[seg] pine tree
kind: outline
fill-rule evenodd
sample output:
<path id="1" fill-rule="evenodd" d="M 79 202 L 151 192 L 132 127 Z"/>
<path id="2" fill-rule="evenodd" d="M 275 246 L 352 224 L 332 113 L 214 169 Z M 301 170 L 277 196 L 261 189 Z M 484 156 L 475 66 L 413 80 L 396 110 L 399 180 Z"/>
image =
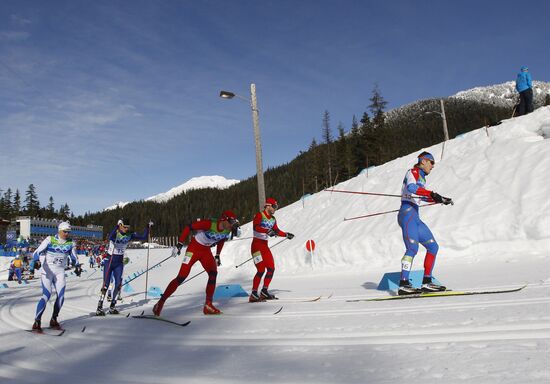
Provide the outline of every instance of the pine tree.
<path id="1" fill-rule="evenodd" d="M 340 178 L 341 181 L 346 180 L 350 177 L 351 173 L 351 152 L 349 147 L 351 140 L 347 138 L 343 124 L 340 122 L 337 128 L 338 132 L 338 139 L 336 143 L 336 148 L 337 174 Z"/>
<path id="2" fill-rule="evenodd" d="M 37 196 L 35 188 L 33 184 L 30 184 L 27 191 L 26 192 L 25 205 L 26 203 L 25 210 L 26 214 L 30 216 L 37 216 L 39 212 L 40 208 L 40 205 Z"/>
<path id="3" fill-rule="evenodd" d="M 373 117 L 369 127 L 366 130 L 367 151 L 375 164 L 378 165 L 383 163 L 389 159 L 387 153 L 388 152 L 387 145 L 389 140 L 387 136 L 392 134 L 383 128 L 385 128 L 385 115 L 384 110 L 387 104 L 381 95 L 378 85 L 375 85 L 370 99 L 371 103 L 368 108 Z"/>
<path id="4" fill-rule="evenodd" d="M 46 208 L 46 217 L 51 219 L 55 217 L 55 213 L 54 200 L 52 196 L 49 197 L 49 202 Z"/>
<path id="5" fill-rule="evenodd" d="M 12 210 L 13 212 L 13 216 L 17 216 L 21 214 L 21 195 L 19 189 L 17 189 L 15 193 L 14 198 Z"/>
<path id="6" fill-rule="evenodd" d="M 307 188 L 317 192 L 319 190 L 318 186 L 319 180 L 319 176 L 322 175 L 322 167 L 320 155 L 320 148 L 314 137 L 308 150 L 309 157 L 310 159 L 308 169 L 308 176 L 309 184 L 312 188 Z"/>
<path id="7" fill-rule="evenodd" d="M 8 188 L 4 194 L 3 199 L 3 208 L 5 213 L 4 214 L 7 218 L 11 218 L 13 214 L 13 202 L 12 204 L 13 194 L 11 188 Z"/>
<path id="8" fill-rule="evenodd" d="M 323 114 L 322 127 L 322 136 L 323 140 L 326 145 L 327 162 L 328 170 L 328 179 L 327 186 L 332 186 L 333 179 L 332 178 L 332 162 L 333 164 L 332 157 L 333 157 L 332 152 L 332 145 L 333 141 L 332 132 L 330 126 L 330 115 L 327 109 Z"/>
<path id="9" fill-rule="evenodd" d="M 66 203 L 64 204 L 62 204 L 58 212 L 58 215 L 61 219 L 66 220 L 71 216 L 71 212 L 68 204 Z"/>

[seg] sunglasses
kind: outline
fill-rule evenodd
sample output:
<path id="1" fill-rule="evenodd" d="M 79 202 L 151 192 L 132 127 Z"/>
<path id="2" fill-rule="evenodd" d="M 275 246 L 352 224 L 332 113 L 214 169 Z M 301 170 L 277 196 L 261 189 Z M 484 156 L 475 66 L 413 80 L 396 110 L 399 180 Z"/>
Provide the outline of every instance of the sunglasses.
<path id="1" fill-rule="evenodd" d="M 69 231 L 63 230 L 62 232 L 66 234 L 69 234 L 71 232 Z"/>

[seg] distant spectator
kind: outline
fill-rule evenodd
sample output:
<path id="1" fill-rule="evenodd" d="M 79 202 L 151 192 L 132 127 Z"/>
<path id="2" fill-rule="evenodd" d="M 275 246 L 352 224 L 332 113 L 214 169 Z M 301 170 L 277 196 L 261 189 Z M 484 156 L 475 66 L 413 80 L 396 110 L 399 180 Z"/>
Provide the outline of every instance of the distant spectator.
<path id="1" fill-rule="evenodd" d="M 14 274 L 13 278 L 17 277 L 17 280 L 20 285 L 22 281 L 22 274 L 23 264 L 22 260 L 20 256 L 18 256 L 12 261 L 10 266 L 13 266 Z"/>
<path id="2" fill-rule="evenodd" d="M 516 81 L 516 89 L 519 94 L 520 99 L 518 109 L 517 115 L 519 116 L 527 114 L 533 111 L 533 98 L 532 83 L 532 79 L 527 66 L 523 66 L 517 76 Z"/>

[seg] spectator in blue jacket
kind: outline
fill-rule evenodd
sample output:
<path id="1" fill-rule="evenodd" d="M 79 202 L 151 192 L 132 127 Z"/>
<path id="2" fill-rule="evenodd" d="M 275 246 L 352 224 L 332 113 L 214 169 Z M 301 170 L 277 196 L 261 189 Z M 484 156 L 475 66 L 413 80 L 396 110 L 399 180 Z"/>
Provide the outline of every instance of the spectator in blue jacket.
<path id="1" fill-rule="evenodd" d="M 533 98 L 532 83 L 532 79 L 527 66 L 523 66 L 517 76 L 516 81 L 516 89 L 519 94 L 520 98 L 518 109 L 518 114 L 519 116 L 527 114 L 533 111 Z"/>

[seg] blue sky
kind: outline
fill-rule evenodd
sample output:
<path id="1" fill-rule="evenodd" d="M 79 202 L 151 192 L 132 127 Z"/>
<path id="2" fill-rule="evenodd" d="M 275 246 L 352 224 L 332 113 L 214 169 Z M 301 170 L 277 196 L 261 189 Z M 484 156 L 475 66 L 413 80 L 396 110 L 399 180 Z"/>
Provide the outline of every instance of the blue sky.
<path id="1" fill-rule="evenodd" d="M 53 195 L 57 207 L 66 201 L 76 214 L 99 210 L 118 201 L 139 199 L 163 192 L 195 176 L 216 174 L 241 180 L 255 174 L 254 146 L 250 106 L 243 100 L 222 100 L 217 96 L 222 88 L 249 98 L 250 83 L 256 83 L 265 168 L 288 162 L 309 145 L 315 136 L 319 141 L 323 111 L 329 110 L 334 131 L 340 121 L 348 130 L 354 113 L 359 117 L 366 110 L 373 87 L 377 83 L 390 109 L 424 98 L 447 96 L 466 89 L 514 80 L 520 66 L 528 65 L 535 80 L 550 81 L 550 59 L 547 22 L 550 6 L 547 1 L 330 1 L 326 0 L 286 1 L 129 1 L 0 1 L 0 189 L 19 188 L 22 193 L 34 182 L 42 205 Z"/>

